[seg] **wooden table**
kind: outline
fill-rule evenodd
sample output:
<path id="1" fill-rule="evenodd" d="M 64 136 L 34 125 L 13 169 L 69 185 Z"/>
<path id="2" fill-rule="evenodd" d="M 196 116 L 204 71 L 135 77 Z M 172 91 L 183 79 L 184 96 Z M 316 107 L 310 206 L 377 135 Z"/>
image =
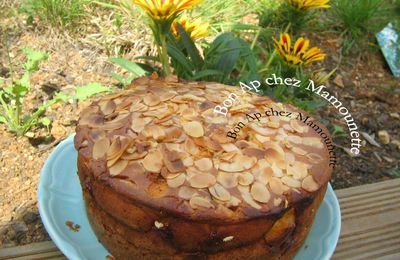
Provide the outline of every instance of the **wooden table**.
<path id="1" fill-rule="evenodd" d="M 400 259 L 400 179 L 396 179 L 378 183 L 349 188 L 335 191 L 339 199 L 342 216 L 342 226 L 340 238 L 334 255 L 332 259 L 336 260 L 359 259 Z M 12 259 L 17 260 L 27 259 L 31 260 L 38 259 L 66 259 L 58 249 L 50 240 L 46 242 L 36 243 L 22 246 L 0 249 L 0 259 Z"/>

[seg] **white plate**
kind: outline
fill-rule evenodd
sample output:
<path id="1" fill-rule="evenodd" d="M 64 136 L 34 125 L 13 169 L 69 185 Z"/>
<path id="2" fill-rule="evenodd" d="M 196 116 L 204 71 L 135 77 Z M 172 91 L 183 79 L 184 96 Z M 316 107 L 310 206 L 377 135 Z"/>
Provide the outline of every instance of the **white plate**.
<path id="1" fill-rule="evenodd" d="M 73 136 L 71 136 L 58 145 L 47 160 L 41 172 L 38 190 L 39 211 L 43 222 L 46 229 L 53 241 L 64 254 L 68 258 L 72 260 L 77 259 L 92 259 L 94 260 L 103 259 L 110 254 L 97 239 L 88 221 L 85 209 L 80 183 L 77 174 L 77 154 L 73 144 Z M 305 242 L 295 257 L 295 260 L 328 260 L 332 256 L 338 240 L 341 222 L 339 204 L 331 186 L 329 185 L 324 199 L 318 211 L 312 228 Z M 65 224 L 66 221 L 70 221 L 81 226 L 79 232 L 73 232 Z"/>

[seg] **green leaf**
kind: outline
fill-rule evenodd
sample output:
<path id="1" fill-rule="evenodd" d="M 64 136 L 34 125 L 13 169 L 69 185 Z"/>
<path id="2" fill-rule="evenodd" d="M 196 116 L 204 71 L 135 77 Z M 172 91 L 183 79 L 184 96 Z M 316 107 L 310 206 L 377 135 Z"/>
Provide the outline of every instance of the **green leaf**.
<path id="1" fill-rule="evenodd" d="M 55 100 L 64 102 L 68 101 L 69 99 L 73 99 L 75 97 L 71 95 L 64 92 L 59 92 L 55 95 L 54 99 L 57 99 Z"/>
<path id="2" fill-rule="evenodd" d="M 190 36 L 178 22 L 177 24 L 178 30 L 183 44 L 187 52 L 191 59 L 196 70 L 200 70 L 204 63 L 203 59 L 201 57 L 199 52 Z"/>
<path id="3" fill-rule="evenodd" d="M 42 125 L 48 127 L 50 126 L 51 122 L 51 120 L 49 118 L 45 117 L 41 118 L 39 119 L 41 120 L 39 120 Z"/>
<path id="4" fill-rule="evenodd" d="M 194 80 L 196 80 L 204 78 L 211 76 L 220 76 L 224 74 L 221 71 L 208 69 L 209 70 L 205 70 L 198 72 L 196 72 L 194 76 L 191 78 Z"/>
<path id="5" fill-rule="evenodd" d="M 107 87 L 95 82 L 96 83 L 90 83 L 84 86 L 81 86 L 77 87 L 75 97 L 77 100 L 82 101 L 96 94 L 104 92 L 109 92 L 111 91 L 110 87 Z"/>
<path id="6" fill-rule="evenodd" d="M 8 121 L 6 117 L 2 115 L 0 115 L 0 123 L 7 124 L 8 124 Z"/>
<path id="7" fill-rule="evenodd" d="M 24 48 L 22 51 L 24 52 L 27 58 L 27 60 L 24 66 L 27 71 L 30 72 L 35 71 L 39 69 L 39 63 L 42 61 L 47 59 L 48 58 L 48 54 L 45 52 L 38 51 L 28 48 Z"/>
<path id="8" fill-rule="evenodd" d="M 31 86 L 30 85 L 30 74 L 29 72 L 25 72 L 23 76 L 18 80 L 14 81 L 14 85 L 17 85 L 21 87 L 26 89 L 26 91 L 24 92 L 19 92 L 20 95 L 25 95 L 28 90 L 29 90 Z"/>
<path id="9" fill-rule="evenodd" d="M 168 53 L 172 59 L 173 59 L 177 62 L 186 70 L 187 74 L 192 75 L 193 71 L 194 71 L 194 67 L 190 60 L 183 54 L 183 52 L 176 47 L 172 45 L 167 44 L 167 49 Z"/>
<path id="10" fill-rule="evenodd" d="M 146 71 L 140 66 L 137 63 L 129 61 L 129 60 L 121 58 L 116 57 L 112 57 L 112 58 L 107 59 L 125 69 L 131 73 L 136 77 L 138 77 L 146 75 Z"/>
<path id="11" fill-rule="evenodd" d="M 160 61 L 158 56 L 138 56 L 134 58 L 136 59 L 140 59 L 154 61 L 158 62 Z"/>
<path id="12" fill-rule="evenodd" d="M 14 82 L 12 87 L 11 88 L 11 92 L 16 96 L 24 96 L 29 89 L 24 83 L 22 80 L 19 80 Z"/>

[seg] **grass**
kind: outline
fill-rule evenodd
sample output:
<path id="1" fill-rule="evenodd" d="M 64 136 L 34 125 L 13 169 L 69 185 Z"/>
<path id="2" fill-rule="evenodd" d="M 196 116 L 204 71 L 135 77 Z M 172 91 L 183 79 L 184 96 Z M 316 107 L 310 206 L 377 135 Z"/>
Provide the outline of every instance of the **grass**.
<path id="1" fill-rule="evenodd" d="M 250 14 L 256 12 L 257 7 L 254 0 L 206 0 L 195 7 L 191 13 L 191 16 L 195 18 L 201 18 L 201 20 L 209 22 L 211 31 L 215 34 L 222 32 L 230 31 L 238 29 L 238 30 L 249 29 L 255 29 L 255 26 L 246 26 L 243 18 Z"/>
<path id="2" fill-rule="evenodd" d="M 379 31 L 388 23 L 395 20 L 397 15 L 395 9 L 395 5 L 399 5 L 400 1 L 380 0 L 335 0 L 330 2 L 332 6 L 331 11 L 331 23 L 339 26 L 337 27 L 341 32 L 343 39 L 343 50 L 344 54 L 348 54 L 350 51 L 357 52 L 365 51 L 372 43 L 368 40 L 374 37 L 371 37 Z"/>
<path id="3" fill-rule="evenodd" d="M 21 7 L 21 11 L 27 13 L 29 16 L 28 21 L 33 21 L 36 17 L 45 22 L 53 27 L 61 29 L 66 28 L 72 28 L 78 24 L 81 19 L 85 17 L 85 7 L 90 4 L 91 0 L 27 0 Z"/>

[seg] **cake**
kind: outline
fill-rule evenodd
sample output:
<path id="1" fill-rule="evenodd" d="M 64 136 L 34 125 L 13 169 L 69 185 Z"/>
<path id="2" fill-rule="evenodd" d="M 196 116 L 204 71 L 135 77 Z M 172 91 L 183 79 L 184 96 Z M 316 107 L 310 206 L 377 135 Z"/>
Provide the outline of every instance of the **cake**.
<path id="1" fill-rule="evenodd" d="M 82 188 L 88 218 L 99 240 L 116 259 L 291 259 L 303 243 L 309 231 L 318 208 L 324 196 L 332 170 L 329 166 L 329 153 L 320 134 L 296 118 L 287 116 L 305 113 L 289 104 L 283 104 L 240 88 L 215 83 L 182 81 L 172 77 L 162 79 L 144 77 L 136 80 L 125 90 L 101 97 L 82 111 L 76 130 L 74 144 L 78 154 L 78 173 Z M 217 105 L 231 105 L 224 101 L 229 97 L 239 97 L 228 109 L 226 116 L 214 112 Z M 284 111 L 287 115 L 270 116 L 264 111 Z M 259 119 L 252 120 L 257 113 L 263 116 Z M 237 137 L 229 136 L 228 132 L 235 133 Z M 322 130 L 327 133 L 326 128 L 319 124 Z"/>

